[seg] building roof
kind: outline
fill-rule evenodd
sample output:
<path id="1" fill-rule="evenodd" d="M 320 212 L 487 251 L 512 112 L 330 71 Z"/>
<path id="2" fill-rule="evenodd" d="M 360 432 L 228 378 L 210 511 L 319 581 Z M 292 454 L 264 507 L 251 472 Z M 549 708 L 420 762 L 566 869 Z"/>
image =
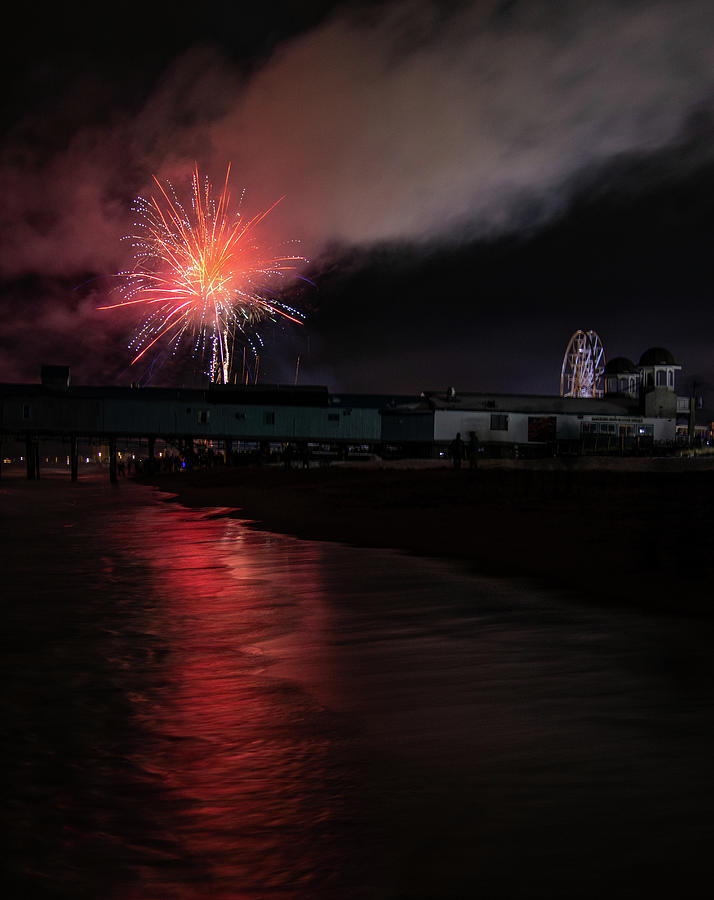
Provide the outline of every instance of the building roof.
<path id="1" fill-rule="evenodd" d="M 637 373 L 637 370 L 632 360 L 623 356 L 618 356 L 609 360 L 605 366 L 604 373 L 608 375 Z"/>
<path id="2" fill-rule="evenodd" d="M 673 354 L 665 348 L 661 347 L 653 347 L 646 350 L 642 355 L 639 362 L 639 366 L 670 365 L 676 365 Z"/>
<path id="3" fill-rule="evenodd" d="M 443 392 L 428 392 L 424 393 L 424 403 L 434 410 L 504 412 L 585 414 L 604 415 L 626 415 L 639 414 L 639 407 L 636 402 L 631 402 L 620 396 L 615 400 L 587 398 L 564 397 L 549 395 L 528 395 Z"/>
<path id="4" fill-rule="evenodd" d="M 71 385 L 63 393 L 71 399 L 114 400 L 129 400 L 133 403 L 145 404 L 175 402 L 201 404 L 220 404 L 253 406 L 327 407 L 330 397 L 326 386 L 299 386 L 275 384 L 259 385 L 212 385 L 205 389 L 200 388 L 129 387 L 119 386 Z M 48 394 L 48 384 L 23 384 L 1 383 L 0 396 L 20 395 L 27 396 L 41 396 Z"/>
<path id="5" fill-rule="evenodd" d="M 365 394 L 340 393 L 329 393 L 329 407 L 377 409 L 401 407 L 405 405 L 419 403 L 419 397 L 415 395 Z"/>

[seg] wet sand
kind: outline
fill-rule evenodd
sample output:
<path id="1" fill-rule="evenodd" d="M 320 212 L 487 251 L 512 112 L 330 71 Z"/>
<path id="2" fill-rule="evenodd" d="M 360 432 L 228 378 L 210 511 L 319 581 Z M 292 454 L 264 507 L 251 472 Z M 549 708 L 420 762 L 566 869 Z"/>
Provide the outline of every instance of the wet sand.
<path id="1" fill-rule="evenodd" d="M 459 560 L 476 572 L 492 576 L 528 579 L 553 590 L 561 588 L 591 604 L 710 616 L 712 572 L 712 515 L 714 495 L 714 457 L 689 459 L 616 460 L 533 463 L 481 463 L 477 469 L 455 471 L 443 464 L 355 465 L 289 470 L 274 466 L 213 469 L 153 477 L 150 482 L 188 507 L 229 507 L 261 529 L 316 540 L 327 540 L 365 547 L 393 548 L 419 555 Z"/>

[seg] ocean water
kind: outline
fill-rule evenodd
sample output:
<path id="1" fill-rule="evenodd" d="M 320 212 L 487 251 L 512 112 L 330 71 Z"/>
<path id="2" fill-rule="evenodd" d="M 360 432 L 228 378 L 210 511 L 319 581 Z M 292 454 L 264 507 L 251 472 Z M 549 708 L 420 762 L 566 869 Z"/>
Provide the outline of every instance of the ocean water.
<path id="1" fill-rule="evenodd" d="M 2 567 L 2 700 L 6 892 L 7 897 L 176 898 L 398 898 L 651 896 L 662 891 L 689 897 L 708 868 L 714 802 L 711 622 L 590 608 L 579 601 L 577 585 L 556 595 L 523 582 L 480 578 L 449 562 L 288 538 L 254 530 L 224 509 L 188 510 L 146 486 L 48 478 L 36 483 L 6 477 L 0 484 Z M 594 562 L 582 578 L 612 579 Z"/>

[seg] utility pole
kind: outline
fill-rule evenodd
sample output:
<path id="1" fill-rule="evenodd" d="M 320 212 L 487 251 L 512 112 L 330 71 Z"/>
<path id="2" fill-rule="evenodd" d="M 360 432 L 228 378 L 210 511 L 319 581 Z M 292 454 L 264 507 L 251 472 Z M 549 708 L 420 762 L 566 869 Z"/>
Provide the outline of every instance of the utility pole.
<path id="1" fill-rule="evenodd" d="M 697 383 L 693 381 L 691 395 L 690 399 L 689 418 L 688 432 L 689 444 L 690 448 L 694 446 L 696 419 L 696 393 Z"/>

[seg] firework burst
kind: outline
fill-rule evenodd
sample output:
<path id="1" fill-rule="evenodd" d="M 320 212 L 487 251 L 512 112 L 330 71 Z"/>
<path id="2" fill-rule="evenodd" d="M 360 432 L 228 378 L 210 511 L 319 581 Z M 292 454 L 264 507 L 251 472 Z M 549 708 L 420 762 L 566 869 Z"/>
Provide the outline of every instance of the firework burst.
<path id="1" fill-rule="evenodd" d="M 120 273 L 120 301 L 99 309 L 113 309 L 134 304 L 145 312 L 144 319 L 129 346 L 134 354 L 132 366 L 160 342 L 175 354 L 182 345 L 190 344 L 192 355 L 203 358 L 212 381 L 229 384 L 236 341 L 245 341 L 256 354 L 254 339 L 261 342 L 254 326 L 266 320 L 285 320 L 302 325 L 303 314 L 278 300 L 274 289 L 276 280 L 295 270 L 297 263 L 306 261 L 301 256 L 269 255 L 259 241 L 255 230 L 280 201 L 251 219 L 230 212 L 229 165 L 221 194 L 215 199 L 207 178 L 201 183 L 197 164 L 193 172 L 190 205 L 183 206 L 170 184 L 165 188 L 154 175 L 156 193 L 148 199 L 138 198 L 133 208 L 138 215 L 135 234 L 129 236 L 134 252 L 134 268 Z"/>

